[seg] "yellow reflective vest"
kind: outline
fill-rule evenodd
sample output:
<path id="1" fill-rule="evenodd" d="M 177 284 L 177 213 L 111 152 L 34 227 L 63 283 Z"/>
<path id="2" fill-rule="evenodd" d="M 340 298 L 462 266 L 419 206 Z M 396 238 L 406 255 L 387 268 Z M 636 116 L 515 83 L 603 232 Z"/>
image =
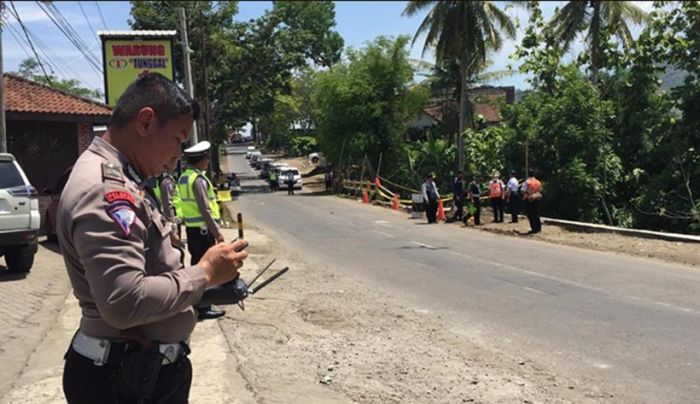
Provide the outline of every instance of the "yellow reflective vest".
<path id="1" fill-rule="evenodd" d="M 220 212 L 216 196 L 216 192 L 211 182 L 204 173 L 191 167 L 187 167 L 178 180 L 177 190 L 178 190 L 180 202 L 179 203 L 178 216 L 181 217 L 186 227 L 194 227 L 205 228 L 206 224 L 197 204 L 194 191 L 194 183 L 197 178 L 201 176 L 208 183 L 207 196 L 213 220 L 220 220 Z"/>

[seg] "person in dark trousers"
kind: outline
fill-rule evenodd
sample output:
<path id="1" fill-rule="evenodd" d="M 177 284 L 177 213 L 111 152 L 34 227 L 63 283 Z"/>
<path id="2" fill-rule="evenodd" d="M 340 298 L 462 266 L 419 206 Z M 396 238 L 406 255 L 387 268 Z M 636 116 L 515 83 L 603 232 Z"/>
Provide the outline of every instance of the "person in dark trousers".
<path id="1" fill-rule="evenodd" d="M 452 220 L 457 222 L 457 220 L 461 221 L 463 217 L 463 212 L 465 203 L 464 196 L 465 198 L 464 179 L 464 173 L 460 170 L 454 178 L 452 184 L 452 190 L 454 198 L 455 211 Z"/>
<path id="2" fill-rule="evenodd" d="M 288 195 L 294 195 L 294 189 L 293 189 L 295 181 L 294 178 L 294 172 L 290 170 L 289 170 L 286 175 L 285 184 L 286 182 Z"/>
<path id="3" fill-rule="evenodd" d="M 104 135 L 95 137 L 76 162 L 62 192 L 57 214 L 58 238 L 67 274 L 81 313 L 79 328 L 74 335 L 66 352 L 62 378 L 63 393 L 68 404 L 101 403 L 154 403 L 187 404 L 192 378 L 188 344 L 196 324 L 194 307 L 206 289 L 234 280 L 247 255 L 246 251 L 235 252 L 247 244 L 244 240 L 212 246 L 203 256 L 199 265 L 187 266 L 181 264 L 179 246 L 171 242 L 172 227 L 158 208 L 159 202 L 144 188 L 149 178 L 157 176 L 168 162 L 182 155 L 181 143 L 186 142 L 194 122 L 199 116 L 199 106 L 178 85 L 156 72 L 138 77 L 119 97 Z"/>
<path id="4" fill-rule="evenodd" d="M 474 175 L 472 181 L 469 185 L 467 191 L 469 197 L 474 207 L 474 211 L 473 215 L 474 219 L 474 225 L 481 225 L 480 219 L 481 209 L 481 185 L 481 179 L 479 175 Z"/>
<path id="5" fill-rule="evenodd" d="M 489 183 L 488 192 L 489 190 L 489 197 L 491 204 L 494 216 L 494 223 L 499 223 L 503 222 L 503 209 L 504 189 L 505 187 L 503 183 L 500 178 L 500 172 L 495 172 L 492 179 Z"/>
<path id="6" fill-rule="evenodd" d="M 326 172 L 324 178 L 325 182 L 326 192 L 327 192 L 331 191 L 333 182 L 333 174 L 334 174 L 332 170 L 330 170 Z"/>
<path id="7" fill-rule="evenodd" d="M 517 178 L 517 174 L 514 170 L 510 172 L 510 178 L 506 186 L 506 199 L 508 203 L 508 207 L 511 215 L 511 223 L 518 223 L 518 214 L 519 214 L 521 198 L 519 190 L 520 188 L 519 182 Z"/>
<path id="8" fill-rule="evenodd" d="M 277 189 L 278 184 L 277 173 L 276 169 L 272 168 L 269 169 L 268 178 L 271 192 L 275 192 Z"/>
<path id="9" fill-rule="evenodd" d="M 539 214 L 539 202 L 542 197 L 541 190 L 542 192 L 542 186 L 540 181 L 536 179 L 534 170 L 530 169 L 528 172 L 528 176 L 522 187 L 522 192 L 526 210 L 531 229 L 527 234 L 535 234 L 541 232 L 541 220 Z"/>
<path id="10" fill-rule="evenodd" d="M 210 162 L 210 152 L 211 144 L 207 141 L 202 141 L 184 151 L 188 163 L 186 167 L 178 181 L 178 186 L 187 237 L 187 246 L 191 256 L 191 265 L 196 265 L 207 250 L 213 245 L 225 242 L 224 237 L 219 228 L 221 221 L 221 216 L 216 194 L 216 189 L 207 176 L 205 172 Z M 225 314 L 225 310 L 214 310 L 211 305 L 201 306 L 197 305 L 198 315 L 199 320 L 219 318 Z"/>
<path id="11" fill-rule="evenodd" d="M 428 173 L 426 177 L 424 182 L 421 188 L 423 196 L 423 200 L 425 205 L 427 219 L 429 224 L 437 223 L 437 217 L 436 219 L 437 209 L 437 202 L 439 198 L 439 194 L 433 178 L 434 177 L 432 173 Z"/>

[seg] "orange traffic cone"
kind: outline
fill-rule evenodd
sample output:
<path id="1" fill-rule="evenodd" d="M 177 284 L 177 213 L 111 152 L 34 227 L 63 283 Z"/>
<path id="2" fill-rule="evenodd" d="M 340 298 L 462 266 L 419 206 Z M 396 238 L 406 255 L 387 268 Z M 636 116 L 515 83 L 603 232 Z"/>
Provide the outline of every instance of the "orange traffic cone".
<path id="1" fill-rule="evenodd" d="M 398 194 L 394 194 L 392 204 L 392 209 L 396 211 L 400 210 L 399 209 L 399 201 Z"/>
<path id="2" fill-rule="evenodd" d="M 367 190 L 365 188 L 362 193 L 362 202 L 366 204 L 369 204 L 369 199 Z"/>
<path id="3" fill-rule="evenodd" d="M 441 221 L 445 221 L 446 219 L 446 217 L 444 209 L 442 199 L 441 201 L 439 198 L 438 203 L 437 220 Z"/>

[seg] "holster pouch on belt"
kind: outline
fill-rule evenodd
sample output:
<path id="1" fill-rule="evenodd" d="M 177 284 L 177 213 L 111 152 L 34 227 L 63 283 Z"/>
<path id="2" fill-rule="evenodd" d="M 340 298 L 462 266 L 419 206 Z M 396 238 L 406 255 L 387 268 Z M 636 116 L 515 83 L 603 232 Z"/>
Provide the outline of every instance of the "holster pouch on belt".
<path id="1" fill-rule="evenodd" d="M 116 390 L 119 394 L 130 398 L 140 403 L 150 399 L 153 393 L 163 361 L 163 354 L 160 352 L 158 343 L 153 343 L 144 348 L 136 344 L 134 350 L 125 354 L 122 361 L 121 365 L 115 369 L 115 374 L 114 381 Z"/>

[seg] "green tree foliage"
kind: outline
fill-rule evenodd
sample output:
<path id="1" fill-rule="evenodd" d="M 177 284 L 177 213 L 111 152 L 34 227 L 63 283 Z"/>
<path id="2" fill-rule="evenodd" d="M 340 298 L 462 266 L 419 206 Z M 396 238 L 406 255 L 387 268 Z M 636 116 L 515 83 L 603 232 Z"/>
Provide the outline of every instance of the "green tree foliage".
<path id="1" fill-rule="evenodd" d="M 610 191 L 621 178 L 621 163 L 611 146 L 612 132 L 607 123 L 613 115 L 613 106 L 611 102 L 602 100 L 599 92 L 579 71 L 575 64 L 561 67 L 559 75 L 554 79 L 559 83 L 553 92 L 537 90 L 530 93 L 519 103 L 506 110 L 510 132 L 505 150 L 506 161 L 511 162 L 523 172 L 525 143 L 529 144 L 529 166 L 537 169 L 548 196 L 543 200 L 545 212 L 556 217 L 594 222 L 602 222 L 604 218 L 603 198 L 610 198 Z"/>
<path id="2" fill-rule="evenodd" d="M 453 63 L 457 63 L 460 80 L 459 134 L 472 125 L 472 111 L 467 94 L 468 75 L 480 71 L 479 67 L 484 65 L 488 52 L 500 50 L 503 40 L 501 31 L 509 38 L 515 38 L 516 29 L 510 18 L 491 1 L 435 1 L 409 0 L 403 15 L 411 16 L 424 9 L 433 6 L 419 27 L 414 37 L 414 42 L 421 35 L 426 35 L 423 53 L 430 49 L 434 49 L 437 64 L 449 67 Z M 460 169 L 464 167 L 463 154 L 463 136 L 457 136 L 457 157 L 456 166 Z"/>
<path id="3" fill-rule="evenodd" d="M 668 230 L 700 232 L 700 133 L 700 68 L 697 61 L 700 56 L 700 4 L 696 2 L 685 2 L 668 11 L 659 7 L 651 14 L 648 26 L 640 36 L 637 46 L 629 56 L 627 66 L 618 80 L 620 99 L 619 129 L 621 146 L 626 149 L 623 160 L 633 174 L 627 183 L 628 189 L 636 186 L 636 193 L 631 199 L 630 211 L 634 220 L 634 225 Z M 669 92 L 661 92 L 658 78 L 663 67 L 685 72 L 685 80 Z"/>
<path id="4" fill-rule="evenodd" d="M 423 86 L 410 86 L 413 74 L 413 69 L 407 58 L 407 37 L 403 36 L 396 39 L 380 37 L 360 50 L 348 50 L 346 62 L 338 63 L 329 70 L 318 74 L 314 97 L 317 113 L 317 138 L 321 149 L 330 161 L 341 163 L 351 158 L 359 161 L 366 155 L 373 164 L 382 156 L 382 172 L 388 176 L 405 174 L 406 170 L 402 165 L 406 158 L 406 131 L 408 123 L 416 116 L 426 101 L 427 91 Z"/>
<path id="5" fill-rule="evenodd" d="M 291 143 L 290 154 L 294 156 L 306 156 L 313 152 L 317 149 L 318 145 L 316 138 L 311 136 L 299 136 L 292 138 Z"/>
<path id="6" fill-rule="evenodd" d="M 191 1 L 132 1 L 130 25 L 135 29 L 180 29 L 178 8 L 182 7 L 186 10 L 188 37 L 190 43 L 193 78 L 196 98 L 202 100 L 206 92 L 211 106 L 211 122 L 210 139 L 218 143 L 234 129 L 250 121 L 257 130 L 258 120 L 270 133 L 286 135 L 270 128 L 289 127 L 293 121 L 281 122 L 286 119 L 297 118 L 296 110 L 306 114 L 308 107 L 291 97 L 293 73 L 301 70 L 308 65 L 330 66 L 338 60 L 343 46 L 342 38 L 331 28 L 335 26 L 334 3 L 318 1 L 301 3 L 281 1 L 274 2 L 273 8 L 257 19 L 235 23 L 233 17 L 238 11 L 237 2 Z M 175 46 L 176 80 L 183 82 L 182 48 Z M 205 72 L 208 77 L 207 86 L 204 79 Z"/>
<path id="7" fill-rule="evenodd" d="M 312 98 L 314 71 L 308 68 L 303 68 L 290 82 L 289 94 L 278 92 L 275 97 L 273 110 L 259 119 L 258 129 L 263 135 L 266 147 L 298 155 L 300 149 L 305 149 L 309 143 L 303 143 L 293 142 L 297 136 L 307 136 L 313 134 L 315 112 Z M 291 150 L 296 145 L 295 150 Z"/>
<path id="8" fill-rule="evenodd" d="M 187 20 L 187 27 L 188 41 L 190 42 L 193 79 L 196 91 L 200 95 L 204 85 L 203 81 L 202 68 L 204 52 L 206 52 L 208 65 L 215 67 L 219 65 L 222 48 L 222 43 L 213 39 L 224 31 L 231 28 L 233 21 L 233 17 L 238 11 L 238 1 L 217 2 L 211 1 L 181 1 L 148 0 L 144 1 L 131 1 L 131 18 L 128 22 L 133 30 L 177 30 L 179 35 L 180 27 L 179 8 L 184 8 Z M 175 45 L 174 54 L 175 80 L 184 83 L 184 71 L 182 47 Z M 201 45 L 203 36 L 206 46 L 205 50 Z"/>
<path id="9" fill-rule="evenodd" d="M 557 45 L 551 30 L 545 30 L 546 24 L 543 18 L 541 9 L 538 1 L 528 1 L 527 8 L 530 14 L 529 22 L 522 40 L 511 57 L 520 62 L 519 72 L 524 73 L 531 73 L 533 78 L 527 79 L 533 88 L 550 92 L 554 91 L 557 83 L 556 79 L 563 53 L 561 46 Z"/>
<path id="10" fill-rule="evenodd" d="M 79 81 L 74 79 L 61 79 L 53 75 L 45 76 L 41 70 L 38 62 L 33 58 L 23 59 L 16 74 L 27 79 L 31 80 L 76 96 L 103 102 L 103 94 L 100 90 L 83 87 Z"/>
<path id="11" fill-rule="evenodd" d="M 602 52 L 606 38 L 606 33 L 616 36 L 627 49 L 632 45 L 633 41 L 627 22 L 639 24 L 646 18 L 646 14 L 631 1 L 606 1 L 593 0 L 589 1 L 570 1 L 562 8 L 557 10 L 548 27 L 552 32 L 553 38 L 558 38 L 559 43 L 565 52 L 581 31 L 586 33 L 587 54 L 589 58 L 592 82 L 596 82 L 598 71 L 601 66 Z"/>
<path id="12" fill-rule="evenodd" d="M 335 26 L 335 6 L 333 2 L 327 1 L 308 1 L 304 2 L 292 1 L 275 1 L 273 13 L 280 22 L 280 35 L 285 37 L 284 41 L 289 44 L 291 53 L 312 60 L 315 65 L 329 68 L 339 61 L 344 42 L 338 32 L 331 29 Z M 299 66 L 304 61 L 298 61 Z"/>
<path id="13" fill-rule="evenodd" d="M 322 2 L 296 3 L 275 2 L 274 7 L 259 18 L 248 22 L 234 24 L 233 28 L 223 33 L 220 40 L 225 46 L 223 65 L 212 74 L 213 87 L 218 103 L 217 122 L 253 122 L 257 130 L 257 121 L 275 113 L 276 102 L 280 95 L 289 95 L 293 90 L 294 72 L 299 76 L 309 75 L 306 69 L 310 64 L 331 65 L 338 60 L 343 44 L 336 32 L 330 30 L 335 24 L 334 3 Z M 307 84 L 307 90 L 298 90 L 302 99 L 308 100 L 310 91 Z M 308 117 L 308 104 L 301 103 L 300 112 Z M 278 122 L 278 117 L 270 117 Z"/>

